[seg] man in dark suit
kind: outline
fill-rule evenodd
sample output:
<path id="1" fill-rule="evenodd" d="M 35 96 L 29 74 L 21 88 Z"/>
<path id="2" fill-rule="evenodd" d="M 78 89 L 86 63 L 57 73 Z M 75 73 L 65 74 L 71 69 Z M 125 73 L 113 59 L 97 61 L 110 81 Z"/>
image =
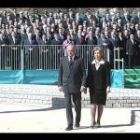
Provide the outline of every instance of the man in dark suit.
<path id="1" fill-rule="evenodd" d="M 132 17 L 131 16 L 127 11 L 125 14 L 124 12 L 124 15 L 122 19 L 122 21 L 123 25 L 124 25 L 130 22 Z"/>
<path id="2" fill-rule="evenodd" d="M 63 43 L 62 40 L 60 40 L 57 32 L 54 33 L 54 38 L 51 42 L 51 45 L 55 45 L 53 46 L 52 47 L 52 67 L 56 69 L 57 68 L 58 68 L 60 60 L 60 59 L 62 56 L 63 55 L 62 44 Z M 57 56 L 57 60 L 56 58 Z"/>
<path id="3" fill-rule="evenodd" d="M 140 12 L 139 10 L 137 14 L 134 18 L 134 20 L 135 24 L 139 24 L 140 22 Z"/>
<path id="4" fill-rule="evenodd" d="M 25 39 L 23 43 L 24 47 L 25 59 L 24 58 L 25 63 L 24 61 L 25 67 L 27 69 L 38 69 L 39 61 L 38 63 L 39 58 L 38 60 L 39 56 L 39 49 L 37 45 L 38 45 L 34 35 L 32 34 L 34 33 L 30 33 L 29 32 L 28 37 L 26 40 Z"/>
<path id="5" fill-rule="evenodd" d="M 137 43 L 138 47 L 137 45 L 137 59 L 136 64 L 140 66 L 140 29 L 136 30 L 136 35 L 135 33 L 134 39 Z"/>
<path id="6" fill-rule="evenodd" d="M 76 113 L 75 123 L 75 127 L 79 127 L 80 126 L 81 112 L 81 92 L 85 92 L 86 94 L 86 90 L 84 86 L 84 85 L 86 81 L 86 76 L 85 69 L 83 61 L 83 59 L 75 55 L 76 53 L 76 49 L 74 45 L 70 44 L 67 47 L 66 52 L 67 50 L 67 56 L 66 56 L 61 59 L 59 71 L 58 81 L 58 85 L 59 91 L 63 91 L 65 96 L 66 102 L 66 114 L 68 125 L 69 126 L 65 129 L 68 131 L 73 129 L 73 119 L 72 104 L 71 99 L 72 97 L 73 101 Z"/>
<path id="7" fill-rule="evenodd" d="M 11 57 L 10 62 L 12 69 L 12 70 L 16 70 L 20 68 L 20 45 L 19 47 L 20 43 L 20 38 L 16 32 L 12 31 L 10 35 L 9 33 L 9 43 L 11 46 L 10 47 Z"/>
<path id="8" fill-rule="evenodd" d="M 138 46 L 138 44 L 134 39 L 134 34 L 130 34 L 130 39 L 127 40 L 126 47 L 126 53 L 128 56 L 128 65 L 130 69 L 131 67 L 131 69 L 135 66 L 136 62 L 136 56 L 138 48 L 137 50 Z"/>

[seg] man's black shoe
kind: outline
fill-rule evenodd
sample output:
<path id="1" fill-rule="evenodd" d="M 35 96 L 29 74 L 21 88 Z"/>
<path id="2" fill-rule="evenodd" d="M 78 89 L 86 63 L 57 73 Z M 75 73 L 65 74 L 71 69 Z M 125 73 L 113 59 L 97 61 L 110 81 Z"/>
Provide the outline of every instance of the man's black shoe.
<path id="1" fill-rule="evenodd" d="M 65 130 L 68 131 L 73 130 L 73 127 L 72 126 L 68 126 Z"/>
<path id="2" fill-rule="evenodd" d="M 81 126 L 79 124 L 74 124 L 76 125 L 73 127 L 78 128 Z"/>

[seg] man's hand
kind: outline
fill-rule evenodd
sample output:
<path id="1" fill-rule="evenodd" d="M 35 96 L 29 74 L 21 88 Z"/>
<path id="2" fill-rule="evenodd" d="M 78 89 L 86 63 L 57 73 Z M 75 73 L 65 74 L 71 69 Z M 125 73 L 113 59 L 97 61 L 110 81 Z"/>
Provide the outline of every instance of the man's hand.
<path id="1" fill-rule="evenodd" d="M 58 89 L 61 93 L 63 91 L 63 87 L 61 86 L 59 86 Z"/>
<path id="2" fill-rule="evenodd" d="M 85 93 L 86 95 L 87 91 L 87 88 L 83 86 L 81 86 L 80 91 Z"/>

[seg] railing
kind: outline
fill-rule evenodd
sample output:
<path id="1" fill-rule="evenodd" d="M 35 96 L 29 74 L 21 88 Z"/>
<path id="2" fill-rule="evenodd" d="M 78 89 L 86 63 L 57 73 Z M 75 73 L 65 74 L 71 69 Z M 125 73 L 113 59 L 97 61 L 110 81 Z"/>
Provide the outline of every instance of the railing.
<path id="1" fill-rule="evenodd" d="M 121 58 L 120 53 L 120 52 L 122 48 L 118 47 L 116 48 L 114 48 L 114 69 L 121 69 L 122 71 L 122 86 L 124 89 L 124 58 Z"/>
<path id="2" fill-rule="evenodd" d="M 65 54 L 66 56 L 65 47 L 64 49 L 62 45 L 55 45 L 57 46 L 51 45 L 28 45 L 24 46 L 18 45 L 7 45 L 3 46 L 0 46 L 0 70 L 5 70 L 9 69 L 16 70 L 20 70 L 27 69 L 25 70 L 36 69 L 40 70 L 49 69 L 58 69 L 59 67 L 60 60 Z M 94 47 L 98 45 L 76 45 L 77 51 L 77 55 L 78 55 L 84 59 L 85 67 L 87 70 L 88 66 L 88 62 L 91 62 L 93 59 L 93 57 L 91 53 L 93 48 Z M 105 58 L 108 61 L 110 61 L 110 50 L 106 47 L 104 47 L 103 50 L 104 50 Z"/>
<path id="3" fill-rule="evenodd" d="M 121 58 L 120 54 L 121 48 L 119 47 L 115 48 L 114 49 L 114 59 L 113 57 L 114 63 L 114 69 L 124 69 L 124 58 Z"/>

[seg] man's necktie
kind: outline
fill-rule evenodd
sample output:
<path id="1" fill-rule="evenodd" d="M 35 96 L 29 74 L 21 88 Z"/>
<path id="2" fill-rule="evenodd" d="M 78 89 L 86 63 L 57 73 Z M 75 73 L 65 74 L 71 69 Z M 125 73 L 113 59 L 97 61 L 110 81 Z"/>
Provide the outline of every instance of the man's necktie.
<path id="1" fill-rule="evenodd" d="M 69 67 L 71 70 L 72 66 L 72 57 L 69 57 Z"/>
<path id="2" fill-rule="evenodd" d="M 81 45 L 82 40 L 81 36 L 79 36 L 79 41 Z"/>

